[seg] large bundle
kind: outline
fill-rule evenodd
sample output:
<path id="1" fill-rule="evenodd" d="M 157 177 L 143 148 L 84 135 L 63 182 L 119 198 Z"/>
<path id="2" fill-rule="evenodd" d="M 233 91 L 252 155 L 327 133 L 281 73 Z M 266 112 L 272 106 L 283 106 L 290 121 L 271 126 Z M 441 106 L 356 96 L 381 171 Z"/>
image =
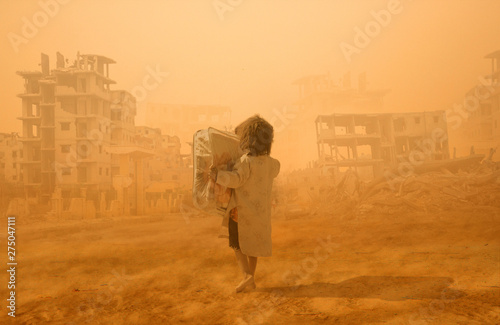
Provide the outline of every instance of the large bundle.
<path id="1" fill-rule="evenodd" d="M 225 214 L 231 195 L 231 190 L 213 182 L 209 176 L 209 170 L 212 165 L 216 166 L 220 170 L 230 170 L 237 159 L 241 156 L 241 152 L 239 148 L 239 138 L 234 134 L 217 130 L 213 128 L 200 130 L 195 133 L 193 139 L 193 202 L 194 206 L 207 212 L 218 214 L 222 216 Z"/>

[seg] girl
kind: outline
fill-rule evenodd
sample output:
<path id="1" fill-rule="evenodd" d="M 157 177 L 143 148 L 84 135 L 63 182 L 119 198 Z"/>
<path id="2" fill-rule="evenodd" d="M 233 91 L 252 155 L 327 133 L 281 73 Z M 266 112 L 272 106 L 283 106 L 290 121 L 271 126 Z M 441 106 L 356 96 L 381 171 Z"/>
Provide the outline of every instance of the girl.
<path id="1" fill-rule="evenodd" d="M 256 115 L 251 117 L 236 127 L 235 131 L 240 139 L 240 147 L 244 153 L 236 163 L 231 171 L 218 171 L 214 166 L 211 170 L 211 176 L 216 183 L 233 189 L 233 194 L 227 210 L 228 214 L 227 218 L 229 237 L 229 246 L 234 249 L 238 264 L 243 274 L 243 279 L 236 288 L 236 292 L 241 292 L 247 287 L 256 288 L 254 279 L 257 262 L 257 257 L 264 257 L 271 256 L 272 251 L 271 232 L 271 195 L 273 180 L 278 174 L 280 169 L 279 161 L 269 156 L 273 139 L 273 127 L 260 116 Z"/>

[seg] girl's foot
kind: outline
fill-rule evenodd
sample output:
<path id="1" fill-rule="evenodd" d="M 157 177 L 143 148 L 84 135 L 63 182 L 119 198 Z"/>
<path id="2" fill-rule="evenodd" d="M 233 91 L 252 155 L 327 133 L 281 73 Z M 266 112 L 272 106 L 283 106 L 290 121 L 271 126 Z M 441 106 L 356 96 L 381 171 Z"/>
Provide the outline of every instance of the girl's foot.
<path id="1" fill-rule="evenodd" d="M 254 277 L 251 275 L 247 274 L 246 276 L 240 283 L 236 288 L 236 292 L 238 293 L 244 290 L 247 286 L 253 289 L 255 289 L 256 285 L 255 287 Z"/>
<path id="2" fill-rule="evenodd" d="M 247 287 L 253 290 L 256 289 L 256 285 L 254 279 Z"/>

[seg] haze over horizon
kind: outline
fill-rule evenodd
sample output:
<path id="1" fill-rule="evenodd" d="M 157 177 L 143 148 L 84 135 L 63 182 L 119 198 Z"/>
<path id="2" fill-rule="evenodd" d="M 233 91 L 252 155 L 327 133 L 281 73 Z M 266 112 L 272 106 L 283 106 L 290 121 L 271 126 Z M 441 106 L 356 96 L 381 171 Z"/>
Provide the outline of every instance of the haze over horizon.
<path id="1" fill-rule="evenodd" d="M 4 271 L 0 272 L 0 294 L 4 302 L 0 325 L 15 317 L 19 324 L 369 324 L 500 324 L 500 9 L 500 0 L 2 0 L 0 80 L 0 213 L 3 217 Z"/>
<path id="2" fill-rule="evenodd" d="M 490 72 L 490 62 L 483 57 L 500 48 L 500 34 L 497 27 L 500 1 L 413 1 L 373 0 L 360 2 L 287 0 L 265 1 L 233 1 L 234 7 L 215 7 L 216 1 L 151 1 L 147 2 L 109 0 L 105 1 L 61 1 L 46 22 L 42 21 L 30 37 L 22 34 L 27 21 L 32 23 L 38 13 L 43 11 L 41 4 L 52 1 L 3 2 L 5 16 L 1 25 L 3 55 L 0 100 L 4 104 L 0 132 L 21 132 L 21 100 L 15 96 L 23 91 L 23 81 L 15 72 L 21 70 L 39 70 L 40 53 L 49 54 L 51 68 L 55 67 L 56 52 L 61 52 L 71 64 L 77 53 L 94 53 L 114 59 L 117 63 L 110 66 L 110 77 L 118 83 L 111 88 L 129 90 L 141 84 L 149 66 L 168 74 L 156 89 L 148 92 L 145 100 L 138 105 L 137 126 L 144 123 L 144 107 L 149 102 L 189 104 L 226 105 L 232 109 L 232 122 L 236 123 L 256 112 L 268 117 L 272 110 L 288 105 L 297 99 L 298 91 L 292 81 L 306 75 L 329 73 L 336 80 L 351 71 L 354 85 L 359 73 L 367 72 L 368 88 L 391 90 L 385 98 L 384 112 L 402 112 L 447 109 L 460 102 L 466 91 L 474 86 L 478 77 Z M 353 45 L 357 27 L 363 29 L 375 19 L 372 12 L 378 13 L 390 6 L 397 7 L 399 13 L 391 15 L 387 24 L 371 37 L 368 45 L 352 55 L 349 63 L 340 46 L 343 42 Z M 12 34 L 25 38 L 25 42 L 13 45 Z"/>

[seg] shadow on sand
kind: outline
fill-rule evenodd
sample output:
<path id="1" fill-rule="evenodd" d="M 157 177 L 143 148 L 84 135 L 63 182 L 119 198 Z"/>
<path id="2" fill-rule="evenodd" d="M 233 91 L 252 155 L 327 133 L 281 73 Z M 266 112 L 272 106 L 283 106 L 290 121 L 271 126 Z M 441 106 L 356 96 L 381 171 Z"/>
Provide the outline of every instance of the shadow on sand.
<path id="1" fill-rule="evenodd" d="M 260 288 L 256 291 L 265 292 L 271 292 L 280 293 L 287 297 L 326 297 L 349 298 L 372 298 L 381 299 L 389 301 L 397 301 L 409 299 L 439 299 L 452 300 L 465 295 L 462 292 L 448 287 L 453 283 L 453 279 L 448 277 L 408 277 L 386 276 L 360 276 L 337 283 L 316 283 L 301 285 L 277 287 Z"/>

